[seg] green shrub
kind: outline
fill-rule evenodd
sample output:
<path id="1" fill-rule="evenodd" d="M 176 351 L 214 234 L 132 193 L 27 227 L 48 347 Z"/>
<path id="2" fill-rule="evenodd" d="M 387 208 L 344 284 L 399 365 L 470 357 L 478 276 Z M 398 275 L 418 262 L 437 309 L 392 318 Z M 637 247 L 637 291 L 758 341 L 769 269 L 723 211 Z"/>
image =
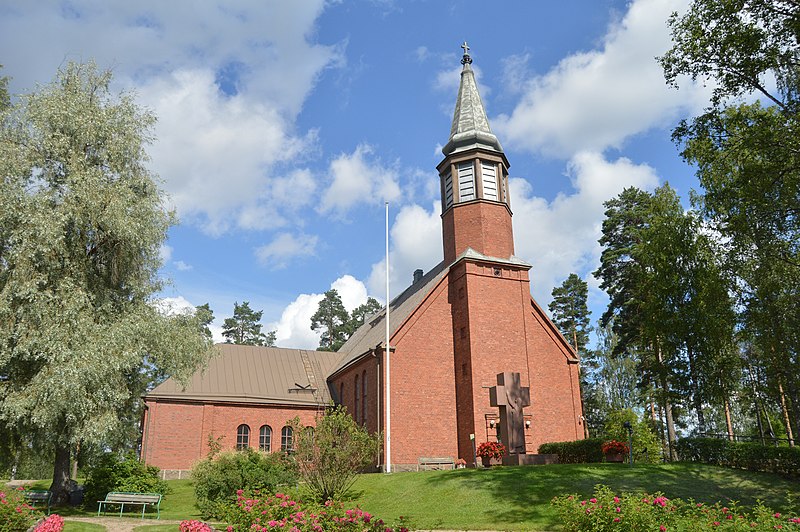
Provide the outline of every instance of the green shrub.
<path id="1" fill-rule="evenodd" d="M 800 448 L 783 446 L 765 446 L 758 443 L 742 442 L 732 442 L 728 440 L 708 438 L 681 438 L 677 444 L 677 450 L 680 458 L 685 461 L 704 463 L 754 471 L 770 472 L 793 476 L 800 476 Z"/>
<path id="2" fill-rule="evenodd" d="M 752 511 L 743 510 L 734 503 L 709 505 L 678 499 L 669 499 L 661 493 L 651 494 L 640 492 L 615 495 L 607 486 L 597 485 L 592 497 L 584 499 L 576 495 L 565 495 L 553 498 L 552 504 L 557 508 L 563 529 L 567 532 L 618 531 L 750 531 L 800 530 L 800 518 L 775 512 L 759 503 Z"/>
<path id="3" fill-rule="evenodd" d="M 298 471 L 312 497 L 319 502 L 324 502 L 330 499 L 339 500 L 353 484 L 359 472 L 377 463 L 382 441 L 381 434 L 371 434 L 364 426 L 358 425 L 342 405 L 330 409 L 321 417 L 317 419 L 316 427 L 303 427 L 297 417 L 292 421 L 295 437 L 295 449 L 294 458 L 298 466 Z"/>
<path id="4" fill-rule="evenodd" d="M 40 512 L 34 509 L 24 501 L 22 489 L 5 488 L 0 485 L 0 532 L 26 532 L 42 515 Z"/>
<path id="5" fill-rule="evenodd" d="M 221 518 L 224 504 L 235 503 L 237 490 L 256 490 L 271 492 L 280 487 L 296 485 L 297 479 L 297 468 L 293 460 L 282 453 L 265 453 L 248 448 L 242 451 L 232 451 L 217 453 L 197 463 L 192 470 L 197 506 L 204 518 Z"/>
<path id="6" fill-rule="evenodd" d="M 85 485 L 84 506 L 91 509 L 97 507 L 97 501 L 103 500 L 108 492 L 116 491 L 123 492 L 153 493 L 166 494 L 169 488 L 167 484 L 159 478 L 159 468 L 152 466 L 147 466 L 141 462 L 131 453 L 123 458 L 113 453 L 108 453 L 98 458 L 90 468 Z"/>
<path id="7" fill-rule="evenodd" d="M 601 447 L 604 440 L 597 438 L 589 438 L 589 439 L 573 441 L 546 443 L 541 445 L 537 451 L 541 454 L 557 454 L 559 463 L 591 463 L 603 461 L 603 453 Z"/>
<path id="8" fill-rule="evenodd" d="M 601 437 L 607 440 L 616 440 L 627 444 L 629 440 L 629 432 L 624 426 L 625 422 L 631 423 L 632 431 L 632 445 L 634 462 L 641 463 L 660 463 L 662 459 L 662 448 L 658 438 L 651 425 L 650 421 L 645 417 L 640 418 L 630 409 L 612 411 L 606 419 Z"/>
<path id="9" fill-rule="evenodd" d="M 262 494 L 258 492 L 248 493 L 240 491 L 234 503 L 226 505 L 224 521 L 229 525 L 228 530 L 235 532 L 249 532 L 253 530 L 290 530 L 300 532 L 336 531 L 341 532 L 408 532 L 412 525 L 401 516 L 398 523 L 389 525 L 357 507 L 348 509 L 342 502 L 327 501 L 324 505 L 298 501 L 282 493 L 272 495 Z"/>

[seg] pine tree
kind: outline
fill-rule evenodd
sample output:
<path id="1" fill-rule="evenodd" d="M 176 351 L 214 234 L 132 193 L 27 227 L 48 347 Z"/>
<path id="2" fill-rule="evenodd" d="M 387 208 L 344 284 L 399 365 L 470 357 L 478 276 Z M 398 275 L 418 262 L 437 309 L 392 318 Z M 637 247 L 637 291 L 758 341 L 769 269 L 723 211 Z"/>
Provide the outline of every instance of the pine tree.
<path id="1" fill-rule="evenodd" d="M 265 334 L 262 331 L 262 324 L 259 323 L 264 311 L 255 311 L 249 307 L 249 301 L 244 301 L 241 305 L 235 301 L 233 316 L 224 320 L 223 327 L 223 331 L 222 335 L 226 339 L 226 343 L 230 343 L 239 345 L 274 346 L 276 337 L 275 330 Z"/>

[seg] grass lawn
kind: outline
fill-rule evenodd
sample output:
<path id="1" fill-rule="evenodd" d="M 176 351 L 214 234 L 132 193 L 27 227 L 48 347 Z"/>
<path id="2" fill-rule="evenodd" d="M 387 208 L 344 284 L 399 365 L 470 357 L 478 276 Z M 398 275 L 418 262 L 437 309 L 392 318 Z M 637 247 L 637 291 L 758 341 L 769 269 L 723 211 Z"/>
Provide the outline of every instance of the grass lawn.
<path id="1" fill-rule="evenodd" d="M 774 475 L 692 464 L 675 464 L 631 467 L 620 464 L 564 464 L 532 467 L 503 467 L 481 470 L 438 471 L 389 475 L 375 474 L 360 476 L 352 489 L 353 501 L 369 512 L 389 522 L 400 516 L 409 516 L 416 527 L 434 529 L 551 530 L 557 528 L 556 513 L 549 503 L 554 495 L 573 493 L 588 496 L 596 484 L 606 484 L 616 491 L 662 491 L 668 497 L 690 498 L 707 503 L 734 500 L 750 506 L 760 499 L 777 510 L 787 511 L 786 493 L 800 494 L 800 483 Z"/>
<path id="2" fill-rule="evenodd" d="M 792 509 L 787 506 L 786 495 L 791 492 L 800 500 L 800 482 L 775 475 L 693 464 L 672 464 L 630 467 L 622 464 L 566 464 L 534 467 L 504 467 L 411 473 L 360 475 L 350 493 L 351 503 L 390 523 L 400 516 L 410 517 L 414 526 L 427 529 L 555 530 L 559 528 L 550 500 L 556 495 L 574 493 L 584 497 L 590 494 L 596 484 L 606 484 L 617 492 L 641 490 L 652 492 L 661 491 L 669 498 L 693 499 L 705 503 L 736 501 L 748 506 L 760 499 L 777 511 L 792 513 Z M 170 520 L 199 519 L 199 514 L 194 505 L 194 490 L 192 480 L 167 481 L 171 489 L 161 503 L 161 518 Z M 140 532 L 177 532 L 177 525 L 165 525 L 153 520 L 144 522 L 136 530 Z M 92 532 L 100 529 L 83 523 L 69 522 L 65 532 Z M 97 513 L 69 508 L 58 508 L 53 511 L 66 517 L 78 515 L 93 516 Z M 38 481 L 36 487 L 47 488 L 50 481 Z"/>

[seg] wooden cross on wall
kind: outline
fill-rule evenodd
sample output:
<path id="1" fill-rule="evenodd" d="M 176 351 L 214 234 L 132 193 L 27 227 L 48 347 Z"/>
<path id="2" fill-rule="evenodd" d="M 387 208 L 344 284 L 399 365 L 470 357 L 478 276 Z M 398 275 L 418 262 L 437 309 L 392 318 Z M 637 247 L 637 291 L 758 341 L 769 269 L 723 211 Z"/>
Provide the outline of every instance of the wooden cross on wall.
<path id="1" fill-rule="evenodd" d="M 514 372 L 497 373 L 497 386 L 490 387 L 490 404 L 494 407 L 499 407 L 500 413 L 500 435 L 502 442 L 507 448 L 509 454 L 526 454 L 523 408 L 530 405 L 530 388 L 520 386 L 520 373 Z"/>

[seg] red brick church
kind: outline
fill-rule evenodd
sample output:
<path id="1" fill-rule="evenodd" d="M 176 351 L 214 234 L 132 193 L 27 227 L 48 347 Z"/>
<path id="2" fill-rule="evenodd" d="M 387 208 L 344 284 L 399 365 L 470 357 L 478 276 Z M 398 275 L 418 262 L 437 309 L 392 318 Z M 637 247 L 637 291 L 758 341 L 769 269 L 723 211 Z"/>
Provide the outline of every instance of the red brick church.
<path id="1" fill-rule="evenodd" d="M 391 471 L 417 469 L 421 458 L 440 457 L 473 461 L 473 445 L 499 438 L 499 408 L 491 406 L 489 392 L 500 372 L 519 372 L 521 385 L 530 389 L 530 405 L 524 408 L 524 451 L 535 454 L 541 443 L 581 439 L 584 433 L 578 375 L 578 358 L 530 293 L 529 264 L 514 255 L 511 202 L 508 187 L 508 161 L 496 136 L 492 133 L 477 88 L 469 54 L 465 53 L 452 127 L 438 168 L 442 202 L 443 261 L 427 273 L 416 271 L 412 285 L 390 302 L 390 384 L 386 383 L 385 310 L 371 317 L 337 353 L 225 345 L 206 371 L 198 373 L 184 390 L 170 379 L 145 396 L 142 456 L 147 463 L 168 470 L 186 470 L 208 452 L 208 438 L 217 439 L 227 448 L 248 446 L 272 451 L 292 446 L 285 422 L 297 414 L 305 424 L 313 424 L 315 415 L 331 400 L 345 405 L 356 420 L 372 430 L 386 432 L 386 400 L 390 399 L 390 441 L 386 443 L 380 466 L 386 468 L 386 446 L 390 449 Z"/>

